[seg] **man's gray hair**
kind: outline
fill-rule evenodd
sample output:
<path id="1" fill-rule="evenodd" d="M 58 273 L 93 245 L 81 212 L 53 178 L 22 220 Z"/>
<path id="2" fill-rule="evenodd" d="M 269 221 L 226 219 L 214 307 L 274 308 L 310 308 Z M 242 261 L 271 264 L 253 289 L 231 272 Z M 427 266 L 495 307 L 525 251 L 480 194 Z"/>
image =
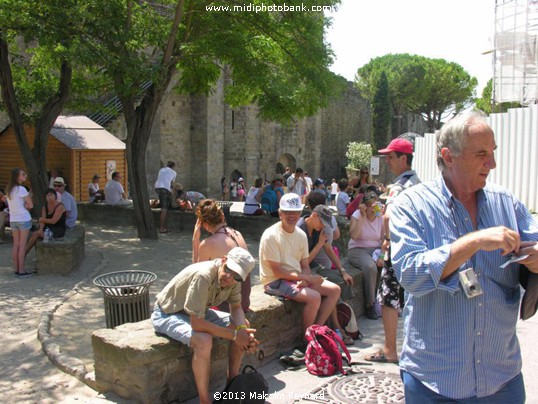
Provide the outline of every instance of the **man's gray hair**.
<path id="1" fill-rule="evenodd" d="M 477 123 L 482 123 L 489 126 L 487 122 L 486 117 L 483 113 L 477 112 L 470 112 L 455 117 L 443 125 L 443 126 L 437 134 L 437 164 L 440 170 L 443 171 L 445 167 L 441 152 L 442 148 L 448 148 L 452 154 L 456 156 L 462 153 L 466 138 L 470 127 Z"/>

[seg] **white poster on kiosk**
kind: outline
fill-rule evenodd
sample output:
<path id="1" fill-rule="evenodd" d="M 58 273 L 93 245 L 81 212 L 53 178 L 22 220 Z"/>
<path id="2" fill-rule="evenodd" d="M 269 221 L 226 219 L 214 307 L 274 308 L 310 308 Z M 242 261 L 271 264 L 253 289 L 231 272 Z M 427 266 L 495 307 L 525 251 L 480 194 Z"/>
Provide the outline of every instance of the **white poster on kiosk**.
<path id="1" fill-rule="evenodd" d="M 375 175 L 379 175 L 380 159 L 381 158 L 377 157 L 373 156 L 375 157 L 371 157 L 370 168 L 370 175 L 375 176 Z"/>

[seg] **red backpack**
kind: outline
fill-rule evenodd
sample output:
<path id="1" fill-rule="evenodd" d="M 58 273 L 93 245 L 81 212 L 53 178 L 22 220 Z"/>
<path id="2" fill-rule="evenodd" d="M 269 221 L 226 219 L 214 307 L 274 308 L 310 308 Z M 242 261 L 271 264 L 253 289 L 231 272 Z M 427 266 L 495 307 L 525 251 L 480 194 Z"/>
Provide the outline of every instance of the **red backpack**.
<path id="1" fill-rule="evenodd" d="M 318 376 L 329 376 L 333 375 L 338 371 L 345 375 L 346 373 L 342 365 L 342 357 L 338 347 L 341 347 L 347 358 L 348 365 L 351 363 L 351 357 L 344 343 L 338 335 L 327 326 L 313 325 L 306 330 L 306 339 L 308 343 L 305 355 L 305 363 L 309 373 Z"/>

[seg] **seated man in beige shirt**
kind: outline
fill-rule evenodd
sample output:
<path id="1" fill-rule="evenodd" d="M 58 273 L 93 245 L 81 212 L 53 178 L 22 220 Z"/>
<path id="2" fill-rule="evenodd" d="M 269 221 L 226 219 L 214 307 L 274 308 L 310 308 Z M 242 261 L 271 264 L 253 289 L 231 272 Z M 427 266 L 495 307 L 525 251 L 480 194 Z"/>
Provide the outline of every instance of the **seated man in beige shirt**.
<path id="1" fill-rule="evenodd" d="M 241 286 L 255 265 L 254 259 L 249 252 L 240 247 L 235 247 L 222 258 L 192 264 L 177 274 L 156 297 L 156 304 L 151 317 L 155 330 L 193 348 L 192 368 L 201 404 L 212 403 L 209 393 L 210 363 L 213 336 L 230 340 L 228 380 L 238 375 L 244 351 L 254 352 L 258 343 L 254 336 L 255 330 L 248 326 L 241 305 Z M 230 314 L 209 308 L 228 301 L 230 308 Z"/>
<path id="2" fill-rule="evenodd" d="M 307 235 L 297 225 L 303 208 L 300 195 L 288 193 L 281 198 L 279 206 L 280 221 L 265 230 L 261 238 L 259 251 L 260 269 L 260 277 L 266 293 L 286 298 L 304 304 L 302 323 L 304 331 L 313 324 L 325 324 L 334 308 L 340 296 L 341 290 L 339 286 L 326 280 L 322 276 L 311 273 L 308 261 L 309 256 Z"/>

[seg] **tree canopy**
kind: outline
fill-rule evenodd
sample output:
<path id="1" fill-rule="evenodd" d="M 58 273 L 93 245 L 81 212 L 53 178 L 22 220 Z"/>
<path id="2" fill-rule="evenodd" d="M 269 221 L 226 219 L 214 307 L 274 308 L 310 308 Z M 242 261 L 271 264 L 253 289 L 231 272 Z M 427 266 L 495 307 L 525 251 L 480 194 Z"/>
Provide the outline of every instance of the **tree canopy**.
<path id="1" fill-rule="evenodd" d="M 286 122 L 315 113 L 340 86 L 329 68 L 333 55 L 324 40 L 324 30 L 330 22 L 321 12 L 299 11 L 222 11 L 226 7 L 245 6 L 241 1 L 176 0 L 3 0 L 0 27 L 0 67 L 8 69 L 10 73 L 1 75 L 3 102 L 12 122 L 20 121 L 21 111 L 28 115 L 53 97 L 61 96 L 61 101 L 47 115 L 46 135 L 67 102 L 75 77 L 87 78 L 81 82 L 93 85 L 104 94 L 114 92 L 120 97 L 127 128 L 127 158 L 129 170 L 129 189 L 134 202 L 139 237 L 156 238 L 157 234 L 149 206 L 145 165 L 145 156 L 152 125 L 161 101 L 173 78 L 178 77 L 176 90 L 188 93 L 209 94 L 224 70 L 231 77 L 225 89 L 225 100 L 233 107 L 254 103 L 258 105 L 261 117 Z M 22 66 L 53 58 L 54 63 L 40 64 L 40 74 L 17 73 Z M 338 0 L 313 0 L 308 2 L 308 7 L 338 5 Z M 302 5 L 296 0 L 275 0 L 274 5 Z M 23 151 L 32 147 L 21 141 L 20 146 L 27 166 L 31 156 Z M 34 147 L 34 159 L 44 159 L 44 147 Z M 25 91 L 37 83 L 48 87 L 48 91 Z M 43 97 L 26 102 L 26 93 Z M 39 168 L 29 169 L 31 175 L 37 176 L 44 163 Z M 19 53 L 16 45 L 22 39 L 24 45 Z M 253 0 L 252 4 L 261 6 L 263 1 Z M 148 83 L 147 89 L 141 94 L 141 86 Z M 95 73 L 98 82 L 88 78 Z M 40 182 L 45 184 L 45 177 L 41 174 Z M 31 57 L 39 54 L 41 59 Z"/>
<path id="2" fill-rule="evenodd" d="M 46 152 L 48 136 L 52 127 L 58 116 L 68 103 L 70 94 L 79 94 L 81 99 L 87 98 L 96 81 L 87 80 L 92 74 L 92 66 L 85 57 L 87 53 L 82 50 L 86 45 L 80 31 L 80 26 L 84 21 L 84 10 L 78 6 L 78 2 L 71 0 L 49 0 L 45 1 L 31 0 L 2 0 L 0 11 L 0 82 L 1 96 L 0 107 L 6 111 L 13 127 L 18 145 L 26 165 L 38 207 L 44 203 L 43 192 L 48 182 L 46 172 Z M 33 142 L 28 138 L 24 124 L 32 123 L 35 128 L 35 136 Z"/>
<path id="3" fill-rule="evenodd" d="M 401 54 L 390 54 L 372 59 L 369 63 L 358 69 L 355 82 L 360 91 L 371 100 L 376 90 L 377 83 L 382 72 L 386 73 L 394 115 L 400 115 L 405 111 L 420 114 L 426 121 L 431 132 L 441 127 L 441 120 L 450 114 L 458 112 L 471 104 L 474 99 L 474 91 L 477 84 L 476 78 L 472 77 L 458 64 L 441 59 L 432 59 L 417 55 Z"/>

